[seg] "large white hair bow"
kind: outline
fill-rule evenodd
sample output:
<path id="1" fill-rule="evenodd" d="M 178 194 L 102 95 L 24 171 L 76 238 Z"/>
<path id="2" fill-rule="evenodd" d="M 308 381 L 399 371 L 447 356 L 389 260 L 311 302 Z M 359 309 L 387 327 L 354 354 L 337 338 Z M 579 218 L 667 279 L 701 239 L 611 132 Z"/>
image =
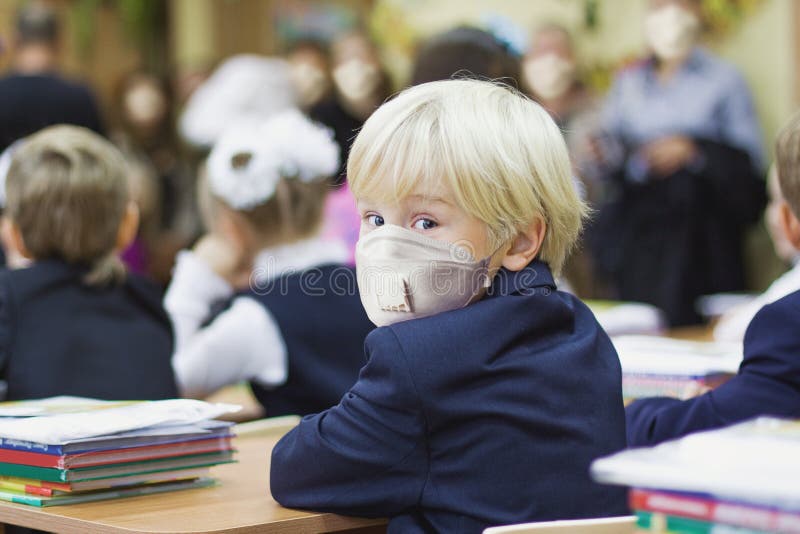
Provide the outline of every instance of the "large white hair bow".
<path id="1" fill-rule="evenodd" d="M 330 130 L 314 123 L 295 108 L 278 113 L 265 121 L 241 123 L 230 128 L 222 135 L 209 156 L 207 169 L 210 190 L 234 209 L 250 209 L 267 201 L 274 195 L 277 183 L 282 178 L 310 182 L 330 178 L 339 168 L 339 149 Z"/>

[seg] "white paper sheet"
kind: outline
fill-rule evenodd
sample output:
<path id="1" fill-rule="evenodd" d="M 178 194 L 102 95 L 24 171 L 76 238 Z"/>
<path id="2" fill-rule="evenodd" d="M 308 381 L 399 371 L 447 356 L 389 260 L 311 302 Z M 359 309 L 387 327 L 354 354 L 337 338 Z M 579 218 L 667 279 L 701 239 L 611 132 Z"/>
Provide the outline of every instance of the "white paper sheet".
<path id="1" fill-rule="evenodd" d="M 624 374 L 642 374 L 699 377 L 714 373 L 736 373 L 743 357 L 743 348 L 741 343 L 704 342 L 680 340 L 655 336 L 616 336 L 612 341 L 618 353 Z"/>
<path id="2" fill-rule="evenodd" d="M 214 404 L 202 401 L 189 399 L 173 399 L 169 400 L 144 402 L 113 408 L 76 413 L 24 418 L 0 418 L 0 437 L 11 439 L 56 445 L 80 439 L 158 426 L 184 425 L 215 418 L 224 414 L 239 411 L 242 407 L 228 404 Z"/>
<path id="3" fill-rule="evenodd" d="M 800 421 L 790 421 L 765 417 L 722 429 L 694 434 L 650 448 L 632 449 L 595 461 L 591 468 L 592 475 L 600 482 L 646 488 L 707 493 L 723 498 L 800 509 Z"/>

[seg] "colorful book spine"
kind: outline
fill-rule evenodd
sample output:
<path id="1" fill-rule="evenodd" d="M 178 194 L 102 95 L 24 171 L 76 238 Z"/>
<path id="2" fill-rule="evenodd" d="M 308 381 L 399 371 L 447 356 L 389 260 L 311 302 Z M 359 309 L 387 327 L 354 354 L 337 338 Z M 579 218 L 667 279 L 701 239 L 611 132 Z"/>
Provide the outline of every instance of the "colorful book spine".
<path id="1" fill-rule="evenodd" d="M 715 523 L 785 534 L 800 534 L 800 510 L 794 511 L 763 507 L 750 504 L 718 500 L 708 497 L 680 493 L 633 489 L 630 493 L 630 508 L 637 510 L 641 510 L 701 520 Z"/>
<path id="2" fill-rule="evenodd" d="M 200 454 L 218 452 L 232 449 L 230 437 L 198 440 L 172 444 L 158 445 L 106 451 L 61 455 L 54 455 L 45 453 L 0 449 L 0 463 L 23 465 L 46 468 L 63 469 L 97 466 L 158 459 L 182 456 L 189 454 Z"/>
<path id="3" fill-rule="evenodd" d="M 145 474 L 196 467 L 203 467 L 232 461 L 232 451 L 216 452 L 218 453 L 187 455 L 176 458 L 166 458 L 105 466 L 99 466 L 71 469 L 50 468 L 4 463 L 0 463 L 0 475 L 54 482 L 69 482 L 73 481 L 112 478 L 132 474 Z"/>
<path id="4" fill-rule="evenodd" d="M 643 511 L 636 511 L 638 530 L 660 534 L 771 534 L 766 531 L 726 525 L 682 517 Z"/>
<path id="5" fill-rule="evenodd" d="M 46 490 L 71 491 L 72 489 L 70 483 L 62 483 L 15 477 L 4 476 L 0 476 L 0 484 L 4 484 L 21 485 L 39 488 Z"/>
<path id="6" fill-rule="evenodd" d="M 53 489 L 29 484 L 22 482 L 16 482 L 0 480 L 0 491 L 9 491 L 23 493 L 33 495 L 37 495 L 49 497 L 53 495 Z"/>
<path id="7" fill-rule="evenodd" d="M 64 447 L 61 445 L 52 445 L 5 438 L 0 438 L 0 449 L 4 449 L 22 451 L 37 452 L 54 455 L 61 455 L 65 453 Z"/>
<path id="8" fill-rule="evenodd" d="M 42 497 L 0 490 L 0 500 L 21 504 L 40 507 L 73 504 L 128 497 L 154 494 L 180 490 L 213 486 L 216 482 L 212 479 L 206 478 L 170 483 L 140 486 L 124 489 L 78 494 L 54 497 Z"/>
<path id="9" fill-rule="evenodd" d="M 229 430 L 233 423 L 214 421 L 200 426 L 186 426 L 186 432 L 179 434 L 162 434 L 143 431 L 136 431 L 103 439 L 91 439 L 79 440 L 62 445 L 47 444 L 0 437 L 0 450 L 10 450 L 39 453 L 57 456 L 106 450 L 115 450 L 143 446 L 175 443 L 224 437 L 234 437 Z"/>

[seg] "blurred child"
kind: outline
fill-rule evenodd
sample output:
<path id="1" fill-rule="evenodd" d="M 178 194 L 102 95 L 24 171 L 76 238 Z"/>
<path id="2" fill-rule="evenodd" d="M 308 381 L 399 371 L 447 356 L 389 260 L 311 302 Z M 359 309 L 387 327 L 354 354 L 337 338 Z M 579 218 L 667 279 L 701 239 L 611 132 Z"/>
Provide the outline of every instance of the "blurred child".
<path id="1" fill-rule="evenodd" d="M 210 224 L 209 233 L 190 251 L 180 253 L 165 303 L 175 326 L 177 343 L 173 363 L 183 395 L 201 398 L 228 384 L 249 380 L 256 396 L 270 415 L 315 413 L 333 405 L 355 381 L 364 362 L 363 341 L 372 327 L 359 303 L 354 270 L 341 265 L 348 253 L 339 242 L 323 241 L 318 235 L 330 176 L 339 169 L 338 148 L 328 131 L 312 123 L 296 110 L 281 113 L 256 126 L 235 127 L 220 139 L 208 158 L 205 183 L 201 187 L 201 208 Z M 214 317 L 215 303 L 229 303 L 229 307 Z"/>
<path id="2" fill-rule="evenodd" d="M 98 135 L 77 126 L 53 126 L 27 138 L 15 152 L 6 179 L 6 221 L 3 229 L 4 241 L 33 262 L 29 267 L 0 273 L 0 358 L 3 364 L 2 378 L 8 382 L 8 400 L 74 395 L 108 399 L 157 399 L 175 397 L 177 392 L 170 363 L 172 340 L 169 320 L 161 306 L 158 291 L 145 280 L 126 274 L 117 254 L 130 244 L 137 232 L 138 211 L 129 198 L 125 163 L 119 151 Z"/>
<path id="3" fill-rule="evenodd" d="M 737 375 L 718 388 L 698 397 L 684 401 L 666 398 L 640 399 L 626 408 L 628 441 L 631 446 L 649 445 L 697 431 L 721 427 L 761 415 L 794 418 L 800 417 L 800 291 L 795 291 L 762 308 L 749 324 L 744 339 L 744 358 Z M 781 194 L 786 201 L 779 205 L 777 215 L 783 234 L 796 250 L 800 250 L 800 114 L 796 114 L 781 132 L 776 143 L 777 171 Z"/>
<path id="4" fill-rule="evenodd" d="M 769 201 L 765 213 L 765 221 L 777 256 L 787 264 L 791 264 L 792 268 L 774 281 L 766 291 L 748 303 L 737 306 L 724 314 L 719 320 L 714 329 L 714 339 L 722 341 L 742 341 L 748 325 L 755 315 L 764 305 L 769 304 L 795 291 L 800 290 L 800 252 L 792 244 L 786 234 L 788 230 L 784 225 L 783 211 L 788 204 L 782 193 L 777 173 L 777 169 L 774 165 L 770 171 L 768 179 L 768 191 Z"/>
<path id="5" fill-rule="evenodd" d="M 573 296 L 556 290 L 554 279 L 578 236 L 585 209 L 574 187 L 566 147 L 558 128 L 541 107 L 511 89 L 488 82 L 452 80 L 414 86 L 379 108 L 357 136 L 348 163 L 348 175 L 363 221 L 356 257 L 359 289 L 367 314 L 379 327 L 366 338 L 368 361 L 355 384 L 337 406 L 303 421 L 273 448 L 270 490 L 281 505 L 357 515 L 391 517 L 389 532 L 480 532 L 487 526 L 537 520 L 603 516 L 626 513 L 624 492 L 596 486 L 587 476 L 591 459 L 625 447 L 620 365 L 613 347 L 588 308 Z"/>

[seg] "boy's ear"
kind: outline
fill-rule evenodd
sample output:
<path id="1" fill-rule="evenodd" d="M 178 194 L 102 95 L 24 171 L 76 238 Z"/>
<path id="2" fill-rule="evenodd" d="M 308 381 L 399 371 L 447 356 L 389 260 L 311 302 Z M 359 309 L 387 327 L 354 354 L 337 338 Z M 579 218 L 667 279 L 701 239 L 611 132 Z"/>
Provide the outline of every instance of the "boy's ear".
<path id="1" fill-rule="evenodd" d="M 779 218 L 781 227 L 785 236 L 794 247 L 796 249 L 800 251 L 800 221 L 794 213 L 788 203 L 784 202 L 780 207 L 780 216 Z"/>
<path id="2" fill-rule="evenodd" d="M 540 218 L 536 218 L 526 229 L 518 233 L 512 242 L 510 248 L 506 251 L 502 262 L 502 266 L 511 271 L 520 271 L 526 267 L 538 254 L 543 243 L 546 232 L 546 223 Z"/>
<path id="3" fill-rule="evenodd" d="M 133 202 L 128 202 L 117 232 L 116 250 L 120 252 L 128 248 L 136 238 L 139 226 L 140 216 L 138 206 Z"/>
<path id="4" fill-rule="evenodd" d="M 25 242 L 22 238 L 22 233 L 16 223 L 7 217 L 3 217 L 0 227 L 0 239 L 2 239 L 3 245 L 9 258 L 20 256 L 28 260 L 33 259 L 25 244 Z"/>

